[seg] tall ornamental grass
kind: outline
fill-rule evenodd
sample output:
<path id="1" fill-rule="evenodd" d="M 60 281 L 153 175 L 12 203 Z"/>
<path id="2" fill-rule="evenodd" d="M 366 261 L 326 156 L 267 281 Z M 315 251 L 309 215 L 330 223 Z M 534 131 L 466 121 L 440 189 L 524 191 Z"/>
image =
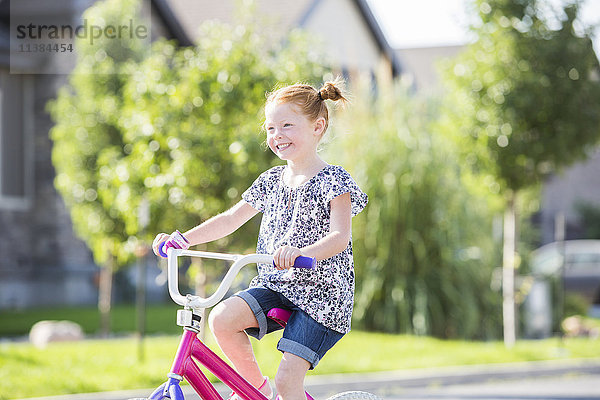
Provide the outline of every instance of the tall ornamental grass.
<path id="1" fill-rule="evenodd" d="M 367 209 L 353 220 L 353 232 L 357 285 L 354 325 L 370 330 L 427 335 L 448 338 L 489 338 L 498 336 L 501 328 L 500 294 L 491 289 L 494 268 L 499 265 L 499 248 L 492 235 L 494 197 L 477 178 L 464 169 L 450 140 L 434 128 L 438 109 L 437 101 L 413 96 L 405 85 L 398 83 L 391 85 L 381 85 L 375 90 L 365 87 L 355 87 L 351 109 L 336 114 L 332 138 L 327 146 L 328 159 L 341 164 L 349 170 L 370 198 Z"/>

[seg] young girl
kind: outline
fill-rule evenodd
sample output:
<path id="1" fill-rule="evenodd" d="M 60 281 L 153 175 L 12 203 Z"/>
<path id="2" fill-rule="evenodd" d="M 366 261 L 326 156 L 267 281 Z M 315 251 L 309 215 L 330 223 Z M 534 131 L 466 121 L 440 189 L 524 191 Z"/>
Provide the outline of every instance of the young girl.
<path id="1" fill-rule="evenodd" d="M 168 239 L 167 246 L 182 248 L 219 239 L 232 233 L 259 212 L 263 213 L 256 253 L 274 255 L 275 265 L 258 265 L 258 276 L 253 279 L 249 288 L 220 303 L 210 313 L 209 324 L 221 349 L 232 362 L 237 371 L 269 398 L 274 394 L 268 380 L 262 375 L 253 353 L 248 335 L 261 339 L 264 335 L 280 328 L 278 324 L 265 317 L 269 310 L 276 307 L 290 309 L 292 314 L 277 347 L 283 354 L 275 379 L 278 394 L 285 400 L 305 400 L 304 379 L 308 370 L 313 369 L 328 350 L 349 331 L 353 304 L 354 278 L 350 219 L 365 207 L 368 199 L 349 174 L 341 167 L 328 164 L 318 156 L 317 148 L 328 126 L 328 110 L 325 100 L 346 101 L 336 82 L 327 82 L 319 91 L 308 85 L 298 84 L 282 88 L 270 94 L 265 105 L 267 145 L 286 165 L 274 167 L 261 174 L 243 194 L 241 201 L 227 211 L 212 218 L 182 235 L 177 231 L 170 236 L 161 232 L 154 240 L 153 249 L 158 255 L 158 245 Z M 316 269 L 312 270 L 290 268 L 300 255 L 317 258 Z M 239 400 L 235 393 L 232 398 Z"/>

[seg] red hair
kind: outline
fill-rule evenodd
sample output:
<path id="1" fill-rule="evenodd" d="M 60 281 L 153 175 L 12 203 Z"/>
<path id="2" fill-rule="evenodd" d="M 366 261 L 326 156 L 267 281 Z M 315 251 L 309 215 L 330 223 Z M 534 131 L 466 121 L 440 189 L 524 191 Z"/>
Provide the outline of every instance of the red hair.
<path id="1" fill-rule="evenodd" d="M 340 101 L 344 104 L 347 100 L 339 87 L 344 82 L 339 77 L 332 82 L 327 82 L 318 90 L 311 86 L 306 84 L 296 84 L 284 87 L 274 91 L 268 95 L 266 104 L 275 103 L 292 103 L 298 107 L 299 111 L 311 121 L 315 121 L 321 117 L 325 119 L 325 126 L 324 133 L 327 128 L 329 116 L 328 108 L 324 100 Z"/>

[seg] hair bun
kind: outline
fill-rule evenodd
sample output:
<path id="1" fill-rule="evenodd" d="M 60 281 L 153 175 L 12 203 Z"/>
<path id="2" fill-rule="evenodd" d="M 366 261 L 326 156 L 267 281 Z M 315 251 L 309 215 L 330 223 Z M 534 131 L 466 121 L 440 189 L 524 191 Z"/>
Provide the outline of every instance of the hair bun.
<path id="1" fill-rule="evenodd" d="M 341 100 L 345 101 L 347 99 L 342 95 L 342 91 L 335 85 L 338 85 L 342 82 L 337 81 L 331 82 L 326 82 L 319 90 L 319 94 L 322 100 L 330 100 L 334 101 Z"/>

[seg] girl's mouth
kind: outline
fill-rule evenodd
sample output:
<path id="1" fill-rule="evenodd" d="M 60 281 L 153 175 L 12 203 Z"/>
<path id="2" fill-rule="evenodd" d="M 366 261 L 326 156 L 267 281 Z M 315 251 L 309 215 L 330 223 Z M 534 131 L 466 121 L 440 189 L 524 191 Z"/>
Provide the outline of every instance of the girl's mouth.
<path id="1" fill-rule="evenodd" d="M 284 150 L 288 148 L 291 144 L 292 143 L 283 143 L 285 144 L 280 144 L 275 147 L 279 150 Z"/>

